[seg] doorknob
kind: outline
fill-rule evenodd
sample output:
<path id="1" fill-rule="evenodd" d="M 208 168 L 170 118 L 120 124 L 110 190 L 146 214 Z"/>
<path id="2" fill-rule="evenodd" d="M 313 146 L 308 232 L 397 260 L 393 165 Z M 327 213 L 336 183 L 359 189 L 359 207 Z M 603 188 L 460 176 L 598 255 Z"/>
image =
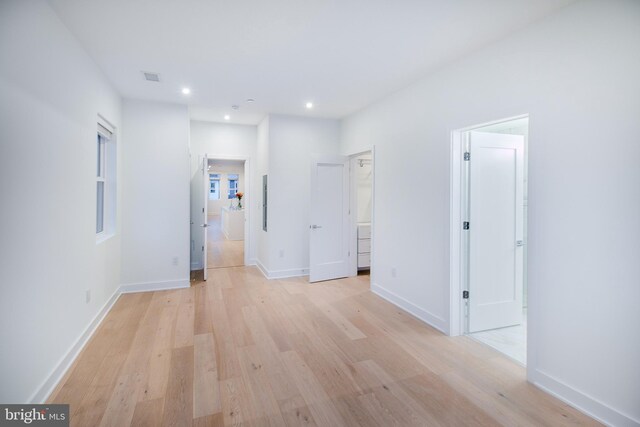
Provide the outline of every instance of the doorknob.
<path id="1" fill-rule="evenodd" d="M 208 227 L 208 224 L 202 224 L 201 227 L 206 228 Z"/>
<path id="2" fill-rule="evenodd" d="M 317 225 L 313 224 L 315 225 L 311 225 L 310 228 L 313 229 L 318 229 L 323 227 L 318 225 Z"/>
<path id="3" fill-rule="evenodd" d="M 523 240 L 517 240 L 516 242 L 516 246 L 520 247 L 523 246 L 524 246 L 524 244 Z"/>

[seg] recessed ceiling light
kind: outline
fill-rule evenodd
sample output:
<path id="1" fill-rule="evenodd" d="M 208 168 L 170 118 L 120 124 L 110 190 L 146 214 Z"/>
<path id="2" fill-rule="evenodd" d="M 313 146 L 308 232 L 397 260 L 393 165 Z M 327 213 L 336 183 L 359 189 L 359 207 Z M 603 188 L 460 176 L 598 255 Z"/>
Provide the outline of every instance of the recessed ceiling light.
<path id="1" fill-rule="evenodd" d="M 188 87 L 184 87 L 182 90 L 182 94 L 187 95 L 188 95 L 192 92 L 191 91 Z"/>
<path id="2" fill-rule="evenodd" d="M 248 103 L 252 103 L 255 102 L 255 99 L 251 98 L 250 98 L 246 99 L 247 104 Z"/>
<path id="3" fill-rule="evenodd" d="M 238 110 L 240 107 L 239 105 L 235 104 L 230 107 L 234 110 Z"/>
<path id="4" fill-rule="evenodd" d="M 312 109 L 313 107 L 313 103 L 311 102 L 307 102 L 306 104 L 306 108 L 308 109 Z"/>
<path id="5" fill-rule="evenodd" d="M 230 116 L 229 115 L 225 115 L 224 118 L 226 120 L 230 120 Z"/>

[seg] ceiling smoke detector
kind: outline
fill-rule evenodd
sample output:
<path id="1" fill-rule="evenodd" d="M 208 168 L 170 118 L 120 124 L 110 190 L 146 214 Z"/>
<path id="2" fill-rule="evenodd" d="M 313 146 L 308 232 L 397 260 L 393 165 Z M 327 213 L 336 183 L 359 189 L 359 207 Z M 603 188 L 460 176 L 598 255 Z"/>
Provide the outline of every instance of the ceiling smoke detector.
<path id="1" fill-rule="evenodd" d="M 153 82 L 160 82 L 160 78 L 158 73 L 148 72 L 142 72 L 144 76 L 145 80 Z"/>

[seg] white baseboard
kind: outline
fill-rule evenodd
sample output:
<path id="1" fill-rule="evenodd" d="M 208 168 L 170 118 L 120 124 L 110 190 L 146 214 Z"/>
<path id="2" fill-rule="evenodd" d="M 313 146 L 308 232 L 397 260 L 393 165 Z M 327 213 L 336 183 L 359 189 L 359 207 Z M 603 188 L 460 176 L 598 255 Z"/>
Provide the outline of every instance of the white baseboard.
<path id="1" fill-rule="evenodd" d="M 382 287 L 376 283 L 371 283 L 371 291 L 382 298 L 408 312 L 419 319 L 442 332 L 446 334 L 447 326 L 445 320 L 417 306 L 405 299 Z"/>
<path id="2" fill-rule="evenodd" d="M 636 427 L 640 426 L 640 420 L 636 420 L 612 408 L 590 396 L 537 369 L 533 371 L 533 377 L 528 380 L 541 389 L 578 410 L 606 425 L 620 427 Z"/>
<path id="3" fill-rule="evenodd" d="M 189 279 L 184 279 L 178 280 L 156 282 L 133 283 L 131 284 L 122 284 L 120 287 L 120 293 L 144 292 L 157 291 L 186 288 L 190 287 L 190 283 Z"/>
<path id="4" fill-rule="evenodd" d="M 119 297 L 121 293 L 119 287 L 107 301 L 67 352 L 58 363 L 49 376 L 28 401 L 37 404 L 45 403 L 45 402 L 57 386 L 91 337 Z"/>
<path id="5" fill-rule="evenodd" d="M 266 268 L 259 260 L 255 260 L 255 264 L 267 279 L 280 279 L 285 278 L 305 276 L 309 275 L 309 269 L 307 268 L 292 269 L 271 271 Z"/>
<path id="6" fill-rule="evenodd" d="M 202 270 L 203 268 L 202 262 L 192 262 L 190 266 L 191 271 Z"/>
<path id="7" fill-rule="evenodd" d="M 260 261 L 261 260 L 256 259 L 255 262 L 255 264 L 261 272 L 267 279 L 269 278 L 269 274 L 267 269 L 266 268 Z"/>

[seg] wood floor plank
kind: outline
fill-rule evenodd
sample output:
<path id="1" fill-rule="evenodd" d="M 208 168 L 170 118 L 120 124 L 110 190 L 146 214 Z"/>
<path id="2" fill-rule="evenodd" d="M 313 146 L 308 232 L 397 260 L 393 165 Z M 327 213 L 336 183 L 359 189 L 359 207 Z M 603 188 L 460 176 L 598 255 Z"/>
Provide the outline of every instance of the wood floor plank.
<path id="1" fill-rule="evenodd" d="M 194 334 L 198 335 L 213 332 L 212 325 L 211 312 L 207 303 L 208 299 L 206 295 L 207 290 L 205 285 L 197 285 L 195 288 L 195 308 L 194 319 L 195 323 L 194 330 Z"/>
<path id="2" fill-rule="evenodd" d="M 164 398 L 149 400 L 138 402 L 135 408 L 133 418 L 130 425 L 133 427 L 156 427 L 161 425 L 163 412 Z"/>
<path id="3" fill-rule="evenodd" d="M 305 401 L 309 405 L 309 409 L 315 421 L 320 425 L 324 425 L 331 426 L 344 424 L 344 420 L 317 378 L 302 359 L 298 355 L 296 351 L 290 351 L 282 353 L 283 360 L 286 366 L 291 370 L 293 377 L 300 392 Z"/>
<path id="4" fill-rule="evenodd" d="M 310 285 L 304 277 L 267 281 L 255 267 L 233 267 L 210 270 L 208 282 L 197 282 L 189 289 L 121 295 L 48 401 L 52 403 L 71 403 L 71 426 L 354 426 L 493 426 L 498 425 L 539 426 L 593 426 L 600 424 L 528 383 L 522 367 L 493 350 L 467 337 L 448 337 L 370 292 L 367 275 Z"/>
<path id="5" fill-rule="evenodd" d="M 162 426 L 172 427 L 191 425 L 193 418 L 193 386 L 194 358 L 193 347 L 181 347 L 172 350 L 169 378 L 165 399 Z"/>
<path id="6" fill-rule="evenodd" d="M 194 365 L 193 410 L 195 418 L 205 417 L 209 415 L 213 415 L 221 411 L 220 395 L 219 388 L 215 355 L 215 347 L 213 333 L 196 335 L 194 339 Z"/>
<path id="7" fill-rule="evenodd" d="M 193 419 L 193 427 L 224 427 L 224 418 L 222 413 L 217 413 L 215 414 L 209 415 Z"/>
<path id="8" fill-rule="evenodd" d="M 173 348 L 193 345 L 195 324 L 194 288 L 183 290 L 182 300 L 178 308 L 175 331 L 174 343 Z"/>

